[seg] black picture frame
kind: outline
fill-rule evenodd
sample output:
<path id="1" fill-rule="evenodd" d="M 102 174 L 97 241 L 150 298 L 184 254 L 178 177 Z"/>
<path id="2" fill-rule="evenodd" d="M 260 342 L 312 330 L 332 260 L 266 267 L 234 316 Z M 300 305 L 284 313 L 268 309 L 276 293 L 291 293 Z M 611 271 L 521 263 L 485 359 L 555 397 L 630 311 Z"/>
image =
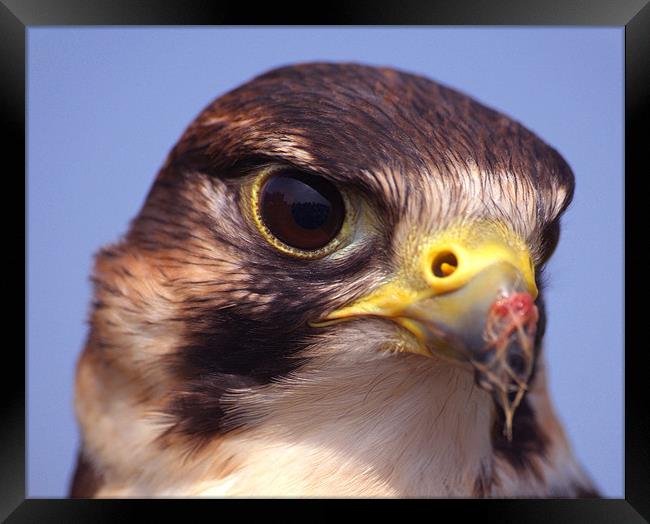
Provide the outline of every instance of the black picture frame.
<path id="1" fill-rule="evenodd" d="M 3 156 L 25 169 L 25 85 L 26 29 L 33 26 L 138 25 L 167 25 L 286 24 L 290 21 L 302 25 L 344 24 L 361 25 L 434 25 L 617 26 L 625 29 L 625 234 L 626 246 L 638 246 L 640 237 L 634 233 L 635 224 L 643 224 L 644 192 L 632 189 L 641 176 L 647 147 L 648 95 L 650 88 L 650 6 L 647 0 L 590 1 L 562 0 L 535 2 L 528 0 L 460 0 L 441 2 L 422 1 L 329 2 L 322 10 L 306 5 L 300 10 L 276 3 L 254 7 L 232 2 L 149 0 L 0 0 L 0 65 L 2 72 L 0 104 L 6 131 Z M 646 367 L 642 364 L 643 344 L 635 344 L 635 326 L 645 325 L 635 318 L 644 308 L 630 307 L 635 290 L 639 294 L 642 257 L 627 255 L 625 264 L 626 319 L 625 412 L 625 497 L 621 499 L 573 500 L 422 500 L 409 502 L 430 510 L 429 504 L 446 505 L 456 519 L 472 518 L 521 523 L 532 522 L 647 522 L 650 517 L 650 417 L 645 406 Z M 27 349 L 25 318 L 24 323 L 7 321 L 4 372 L 2 376 L 3 408 L 0 429 L 0 517 L 8 522 L 93 522 L 114 521 L 115 517 L 150 518 L 151 504 L 163 503 L 165 508 L 182 505 L 187 512 L 186 501 L 82 500 L 26 499 L 25 360 L 19 352 L 19 341 Z M 207 510 L 215 518 L 228 509 L 241 514 L 250 508 L 264 504 L 279 509 L 281 501 L 196 500 L 193 508 Z M 321 501 L 290 501 L 312 511 L 317 504 L 323 512 L 330 511 L 332 516 L 342 509 Z M 404 501 L 371 501 L 385 513 L 399 511 Z M 11 275 L 25 274 L 25 260 L 4 254 L 13 264 Z M 9 206 L 4 206 L 5 236 L 16 220 L 16 212 Z M 367 509 L 370 501 L 338 501 L 350 509 L 357 504 Z M 9 175 L 13 170 L 4 173 L 3 182 L 16 183 L 25 192 L 25 186 Z M 23 252 L 28 257 L 26 239 Z M 16 358 L 8 362 L 11 351 Z"/>

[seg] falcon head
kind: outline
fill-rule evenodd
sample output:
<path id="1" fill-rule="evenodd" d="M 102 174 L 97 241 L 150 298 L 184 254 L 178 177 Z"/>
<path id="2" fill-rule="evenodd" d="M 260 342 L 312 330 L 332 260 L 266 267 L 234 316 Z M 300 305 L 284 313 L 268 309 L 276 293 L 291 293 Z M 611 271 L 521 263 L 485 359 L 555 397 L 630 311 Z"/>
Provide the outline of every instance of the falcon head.
<path id="1" fill-rule="evenodd" d="M 135 477 L 141 485 L 164 486 L 159 469 L 173 478 L 174 457 L 201 470 L 201 483 L 218 461 L 223 479 L 225 456 L 241 466 L 235 484 L 244 470 L 243 448 L 253 456 L 265 440 L 286 443 L 286 456 L 306 446 L 310 464 L 325 477 L 326 449 L 344 462 L 336 472 L 359 460 L 373 471 L 383 471 L 378 449 L 372 455 L 367 449 L 403 440 L 401 456 L 420 476 L 427 462 L 412 457 L 460 453 L 473 459 L 472 476 L 495 468 L 489 453 L 513 454 L 511 465 L 534 469 L 530 452 L 548 458 L 548 441 L 562 429 L 534 423 L 537 413 L 525 400 L 535 377 L 545 319 L 540 276 L 558 241 L 560 217 L 572 198 L 574 180 L 570 167 L 553 148 L 515 121 L 454 90 L 413 74 L 361 65 L 316 63 L 275 69 L 218 98 L 195 119 L 168 156 L 142 208 L 123 240 L 99 252 L 94 278 L 96 294 L 88 343 L 78 370 L 77 408 L 87 457 L 123 484 Z M 119 451 L 96 435 L 100 426 L 123 441 L 125 431 L 135 440 Z M 399 458 L 394 458 L 391 471 L 372 485 L 398 486 Z M 439 486 L 464 485 L 467 471 L 446 473 Z M 409 493 L 463 493 L 462 489 L 417 490 Z"/>

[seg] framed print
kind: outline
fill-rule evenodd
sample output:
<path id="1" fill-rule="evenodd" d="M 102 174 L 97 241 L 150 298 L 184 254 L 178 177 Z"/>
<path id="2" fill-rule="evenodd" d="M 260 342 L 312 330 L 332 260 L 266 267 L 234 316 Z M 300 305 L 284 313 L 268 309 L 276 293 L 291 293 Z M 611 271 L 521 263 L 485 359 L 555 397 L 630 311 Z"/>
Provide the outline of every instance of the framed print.
<path id="1" fill-rule="evenodd" d="M 234 7 L 215 14 L 163 2 L 157 9 L 47 4 L 6 5 L 2 9 L 6 37 L 6 120 L 13 128 L 10 152 L 25 160 L 25 375 L 8 394 L 3 497 L 10 523 L 108 510 L 134 501 L 81 501 L 74 498 L 219 498 L 211 503 L 233 504 L 232 498 L 418 498 L 417 503 L 459 503 L 451 499 L 498 498 L 501 522 L 540 519 L 643 522 L 647 517 L 647 421 L 642 405 L 640 356 L 631 345 L 625 284 L 639 258 L 624 256 L 641 204 L 627 186 L 641 158 L 638 127 L 647 96 L 647 8 L 642 1 L 614 8 L 540 7 L 524 12 L 520 3 L 496 9 L 407 4 L 403 12 L 333 8 L 325 25 L 225 25 L 244 22 Z M 478 500 L 461 511 L 480 512 Z"/>

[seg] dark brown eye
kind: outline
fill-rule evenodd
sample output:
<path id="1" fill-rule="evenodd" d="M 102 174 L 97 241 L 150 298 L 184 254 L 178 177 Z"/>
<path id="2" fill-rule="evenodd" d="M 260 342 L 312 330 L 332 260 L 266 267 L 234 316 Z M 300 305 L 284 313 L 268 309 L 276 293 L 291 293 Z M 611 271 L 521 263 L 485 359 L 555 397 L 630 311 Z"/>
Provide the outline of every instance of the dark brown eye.
<path id="1" fill-rule="evenodd" d="M 285 244 L 301 250 L 317 250 L 323 248 L 335 238 L 341 229 L 345 216 L 345 208 L 342 196 L 334 185 L 322 177 L 307 174 L 297 171 L 286 171 L 270 177 L 263 185 L 260 196 L 260 212 L 262 220 L 269 231 Z"/>

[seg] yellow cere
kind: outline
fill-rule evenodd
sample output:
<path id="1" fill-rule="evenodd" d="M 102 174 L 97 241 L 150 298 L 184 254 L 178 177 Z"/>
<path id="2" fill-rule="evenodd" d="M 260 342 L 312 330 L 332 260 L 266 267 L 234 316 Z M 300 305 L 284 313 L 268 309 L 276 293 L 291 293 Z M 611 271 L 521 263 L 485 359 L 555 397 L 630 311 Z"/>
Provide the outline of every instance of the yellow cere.
<path id="1" fill-rule="evenodd" d="M 525 243 L 512 232 L 502 223 L 490 221 L 477 221 L 457 226 L 453 226 L 425 242 L 420 252 L 420 275 L 423 276 L 432 292 L 432 296 L 456 290 L 485 268 L 497 262 L 507 262 L 519 270 L 531 295 L 536 298 L 538 291 L 536 286 L 532 259 Z M 444 261 L 438 265 L 440 275 L 436 274 L 436 265 L 441 256 Z"/>
<path id="2" fill-rule="evenodd" d="M 513 233 L 503 224 L 491 221 L 478 221 L 449 228 L 439 234 L 421 242 L 417 249 L 405 249 L 411 253 L 417 253 L 414 260 L 403 260 L 401 266 L 394 279 L 358 301 L 328 315 L 324 322 L 362 316 L 379 316 L 397 319 L 403 324 L 403 312 L 411 305 L 422 300 L 458 290 L 483 270 L 495 263 L 506 262 L 517 268 L 524 280 L 527 289 L 535 300 L 538 293 L 531 256 L 524 242 Z M 407 326 L 411 328 L 418 330 L 416 326 Z"/>

